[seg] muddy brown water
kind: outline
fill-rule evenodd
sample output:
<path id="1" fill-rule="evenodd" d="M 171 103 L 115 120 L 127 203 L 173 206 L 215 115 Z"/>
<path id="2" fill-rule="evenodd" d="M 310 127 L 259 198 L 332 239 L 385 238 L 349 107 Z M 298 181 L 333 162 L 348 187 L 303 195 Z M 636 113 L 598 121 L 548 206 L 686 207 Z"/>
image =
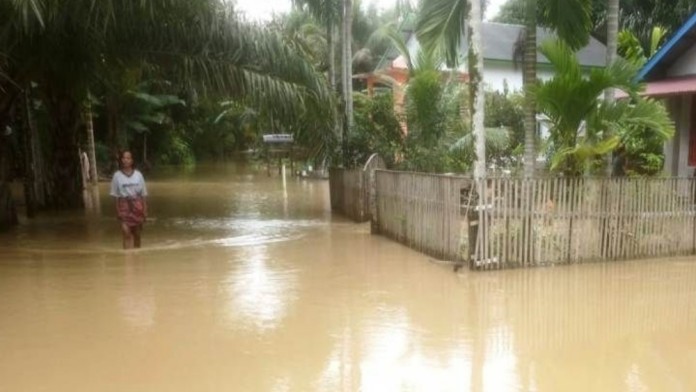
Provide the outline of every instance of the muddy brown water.
<path id="1" fill-rule="evenodd" d="M 200 166 L 190 172 L 170 171 L 148 175 L 152 221 L 145 228 L 143 249 L 131 253 L 120 250 L 120 237 L 105 184 L 101 184 L 101 214 L 67 212 L 44 216 L 0 236 L 0 391 L 584 391 L 696 391 L 696 259 L 644 261 L 479 273 L 453 273 L 450 267 L 384 238 L 370 235 L 368 225 L 357 225 L 331 214 L 327 181 L 272 178 L 242 165 Z"/>

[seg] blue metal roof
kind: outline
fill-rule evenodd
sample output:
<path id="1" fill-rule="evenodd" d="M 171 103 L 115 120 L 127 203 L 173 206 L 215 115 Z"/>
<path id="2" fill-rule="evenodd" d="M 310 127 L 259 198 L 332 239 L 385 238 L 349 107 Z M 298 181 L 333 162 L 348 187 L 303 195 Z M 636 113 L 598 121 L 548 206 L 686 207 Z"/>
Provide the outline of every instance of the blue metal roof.
<path id="1" fill-rule="evenodd" d="M 666 44 L 662 46 L 658 52 L 652 56 L 646 64 L 642 68 L 637 76 L 637 80 L 644 80 L 655 68 L 670 52 L 692 29 L 696 28 L 696 13 L 694 13 L 679 29 L 670 39 Z"/>

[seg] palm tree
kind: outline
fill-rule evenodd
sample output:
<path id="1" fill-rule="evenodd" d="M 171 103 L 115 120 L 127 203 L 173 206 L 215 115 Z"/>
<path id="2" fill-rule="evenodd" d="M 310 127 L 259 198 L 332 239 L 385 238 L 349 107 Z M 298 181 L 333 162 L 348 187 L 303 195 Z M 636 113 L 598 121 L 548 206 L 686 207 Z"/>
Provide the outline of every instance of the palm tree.
<path id="1" fill-rule="evenodd" d="M 606 59 L 606 66 L 609 67 L 614 61 L 617 55 L 617 50 L 619 23 L 619 0 L 608 0 L 607 19 L 607 36 Z M 607 159 L 606 172 L 607 176 L 611 176 L 612 172 L 612 153 L 607 154 Z M 610 88 L 605 91 L 604 99 L 610 103 L 614 100 L 614 90 Z"/>
<path id="2" fill-rule="evenodd" d="M 527 93 L 529 89 L 536 84 L 537 44 L 536 34 L 537 26 L 537 0 L 527 0 L 525 7 L 525 28 L 523 32 L 523 88 L 525 92 L 524 99 L 524 162 L 524 172 L 525 177 L 530 178 L 534 175 L 536 156 L 535 140 L 537 136 L 536 109 L 536 103 L 532 94 Z"/>
<path id="3" fill-rule="evenodd" d="M 68 2 L 46 2 L 39 0 L 21 0 L 2 3 L 0 15 L 0 47 L 7 51 L 0 57 L 0 88 L 10 92 L 9 99 L 3 95 L 0 117 L 1 123 L 22 86 L 35 82 L 49 115 L 50 156 L 46 156 L 50 193 L 46 203 L 52 207 L 72 207 L 80 204 L 81 187 L 77 154 L 77 132 L 80 122 L 82 102 L 86 99 L 87 91 L 99 81 L 104 69 L 124 69 L 145 64 L 166 74 L 185 88 L 225 94 L 232 98 L 243 98 L 256 105 L 270 106 L 277 115 L 291 118 L 303 114 L 308 104 L 330 105 L 333 101 L 327 84 L 306 59 L 287 45 L 279 34 L 238 20 L 234 13 L 216 0 L 189 1 L 185 0 L 151 0 L 134 3 L 126 0 L 114 0 L 94 3 L 90 0 L 75 0 Z"/>
<path id="4" fill-rule="evenodd" d="M 607 21 L 607 36 L 606 59 L 606 66 L 608 67 L 615 61 L 617 54 L 617 50 L 619 26 L 619 0 L 608 0 Z M 612 89 L 608 89 L 605 93 L 605 99 L 611 102 L 614 98 L 614 92 Z"/>
<path id="5" fill-rule="evenodd" d="M 485 177 L 486 167 L 485 158 L 484 98 L 482 78 L 483 62 L 481 51 L 481 1 L 451 0 L 431 0 L 423 3 L 416 27 L 416 33 L 421 44 L 427 50 L 442 51 L 449 67 L 456 67 L 461 53 L 460 43 L 463 35 L 467 37 L 469 50 L 467 56 L 470 81 L 470 95 L 472 124 L 471 128 L 475 137 L 476 157 L 474 176 L 478 178 Z"/>
<path id="6" fill-rule="evenodd" d="M 540 112 L 546 115 L 551 120 L 551 147 L 553 151 L 552 170 L 575 176 L 585 174 L 592 163 L 596 162 L 597 158 L 611 151 L 624 140 L 634 137 L 635 132 L 644 132 L 646 128 L 655 135 L 667 140 L 674 132 L 674 126 L 663 104 L 652 99 L 639 97 L 638 92 L 641 86 L 634 81 L 636 67 L 619 57 L 608 68 L 592 70 L 588 77 L 584 77 L 579 63 L 572 49 L 566 44 L 560 41 L 542 43 L 540 52 L 550 60 L 556 75 L 548 81 L 539 82 L 538 86 L 530 90 L 538 102 Z M 631 96 L 631 100 L 611 101 L 596 99 L 609 88 L 622 90 Z"/>
<path id="7" fill-rule="evenodd" d="M 345 111 L 346 127 L 347 133 L 350 133 L 353 126 L 353 113 L 352 80 L 352 33 L 353 5 L 352 0 L 343 0 L 342 42 L 343 48 L 342 66 L 343 76 L 342 84 L 343 84 L 343 93 Z"/>
<path id="8" fill-rule="evenodd" d="M 544 24 L 554 30 L 570 47 L 577 49 L 588 43 L 591 26 L 590 12 L 592 4 L 590 0 L 526 0 L 525 13 L 525 28 L 523 38 L 524 42 L 523 85 L 525 92 L 525 142 L 524 173 L 527 178 L 534 175 L 534 164 L 536 160 L 536 150 L 534 146 L 536 138 L 536 103 L 532 94 L 527 93 L 536 85 L 537 47 L 536 33 L 537 25 L 537 15 L 540 8 Z"/>
<path id="9" fill-rule="evenodd" d="M 306 6 L 309 11 L 320 23 L 324 23 L 326 30 L 326 40 L 329 51 L 327 60 L 328 68 L 328 77 L 332 88 L 336 89 L 335 54 L 335 45 L 336 27 L 341 19 L 342 11 L 342 5 L 341 0 L 293 0 L 294 4 L 301 6 Z"/>
<path id="10" fill-rule="evenodd" d="M 332 89 L 335 93 L 337 88 L 335 66 L 336 62 L 335 57 L 335 42 L 337 27 L 344 14 L 345 6 L 341 0 L 294 0 L 295 4 L 306 6 L 311 14 L 318 20 L 326 25 L 326 38 L 328 49 L 328 78 Z M 346 62 L 351 60 L 346 57 L 345 44 L 345 30 L 346 26 L 344 22 L 341 25 L 341 40 L 342 44 L 341 57 L 341 84 L 344 86 L 343 91 L 343 101 L 345 101 L 345 88 Z M 337 108 L 336 107 L 330 115 L 332 122 L 334 131 L 336 135 L 342 135 L 340 128 L 341 123 Z M 340 145 L 343 150 L 344 137 L 339 137 L 341 140 Z M 344 106 L 344 118 L 347 106 Z"/>
<path id="11" fill-rule="evenodd" d="M 291 12 L 273 21 L 268 27 L 279 30 L 287 43 L 295 50 L 302 53 L 318 70 L 329 70 L 330 63 L 329 58 L 330 49 L 329 51 L 328 38 L 326 32 L 317 19 L 308 12 L 302 9 L 296 9 Z"/>

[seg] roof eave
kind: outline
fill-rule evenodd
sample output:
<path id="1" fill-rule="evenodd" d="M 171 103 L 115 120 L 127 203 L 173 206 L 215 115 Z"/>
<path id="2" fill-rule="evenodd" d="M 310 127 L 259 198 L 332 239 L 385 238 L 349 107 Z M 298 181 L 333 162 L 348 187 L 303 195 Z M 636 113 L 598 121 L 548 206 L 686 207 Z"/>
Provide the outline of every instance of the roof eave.
<path id="1" fill-rule="evenodd" d="M 672 49 L 680 42 L 683 37 L 693 29 L 696 28 L 696 11 L 680 28 L 670 39 L 667 43 L 660 48 L 657 53 L 653 55 L 645 65 L 641 69 L 636 77 L 637 80 L 642 81 L 646 78 Z"/>

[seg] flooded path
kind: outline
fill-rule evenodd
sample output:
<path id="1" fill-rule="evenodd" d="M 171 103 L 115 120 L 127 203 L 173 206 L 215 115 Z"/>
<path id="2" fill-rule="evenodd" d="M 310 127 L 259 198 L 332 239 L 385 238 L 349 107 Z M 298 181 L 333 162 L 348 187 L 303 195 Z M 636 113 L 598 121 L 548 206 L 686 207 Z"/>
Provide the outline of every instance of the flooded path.
<path id="1" fill-rule="evenodd" d="M 330 214 L 328 184 L 322 181 L 289 179 L 284 189 L 281 179 L 232 165 L 220 167 L 201 167 L 190 173 L 159 173 L 148 176 L 152 220 L 145 229 L 143 250 L 123 253 L 112 205 L 102 184 L 102 215 L 95 216 L 66 213 L 43 217 L 0 236 L 0 391 L 13 391 L 594 391 L 696 391 L 696 260 L 682 259 L 479 273 L 454 274 L 450 268 L 387 239 L 369 235 L 369 225 L 356 225 Z"/>

